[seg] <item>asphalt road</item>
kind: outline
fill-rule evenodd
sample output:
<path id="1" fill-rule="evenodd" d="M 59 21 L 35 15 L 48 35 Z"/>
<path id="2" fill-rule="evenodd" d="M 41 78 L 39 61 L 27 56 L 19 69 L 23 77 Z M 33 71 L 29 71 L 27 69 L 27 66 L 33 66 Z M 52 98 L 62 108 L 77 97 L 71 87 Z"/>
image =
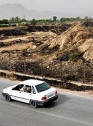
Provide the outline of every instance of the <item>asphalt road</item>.
<path id="1" fill-rule="evenodd" d="M 17 83 L 17 81 L 11 81 L 4 79 L 1 78 L 0 81 L 0 126 L 93 126 L 93 99 L 91 98 L 87 98 L 78 96 L 63 92 L 59 94 L 59 99 L 52 104 L 48 106 L 44 107 L 40 107 L 36 109 L 32 108 L 27 104 L 22 103 L 17 101 L 7 102 L 2 95 L 2 89 L 6 87 L 10 86 Z"/>

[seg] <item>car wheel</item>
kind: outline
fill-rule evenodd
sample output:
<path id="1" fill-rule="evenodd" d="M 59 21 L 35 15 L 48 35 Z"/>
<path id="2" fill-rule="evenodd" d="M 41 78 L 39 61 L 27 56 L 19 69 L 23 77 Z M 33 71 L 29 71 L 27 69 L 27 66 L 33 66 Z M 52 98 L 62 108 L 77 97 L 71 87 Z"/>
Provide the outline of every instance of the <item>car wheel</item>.
<path id="1" fill-rule="evenodd" d="M 30 101 L 30 105 L 35 108 L 37 108 L 37 106 L 38 106 L 36 101 Z"/>
<path id="2" fill-rule="evenodd" d="M 9 103 L 11 101 L 11 97 L 7 94 L 6 93 L 5 98 Z"/>

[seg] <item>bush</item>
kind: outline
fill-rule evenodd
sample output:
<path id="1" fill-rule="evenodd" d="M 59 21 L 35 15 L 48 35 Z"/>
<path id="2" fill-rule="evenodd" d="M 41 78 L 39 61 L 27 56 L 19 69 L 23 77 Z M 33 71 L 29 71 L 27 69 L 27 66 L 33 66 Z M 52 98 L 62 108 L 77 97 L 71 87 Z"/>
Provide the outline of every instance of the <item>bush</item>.
<path id="1" fill-rule="evenodd" d="M 76 61 L 80 58 L 82 54 L 80 52 L 74 51 L 76 52 L 72 52 L 69 57 L 70 60 Z"/>

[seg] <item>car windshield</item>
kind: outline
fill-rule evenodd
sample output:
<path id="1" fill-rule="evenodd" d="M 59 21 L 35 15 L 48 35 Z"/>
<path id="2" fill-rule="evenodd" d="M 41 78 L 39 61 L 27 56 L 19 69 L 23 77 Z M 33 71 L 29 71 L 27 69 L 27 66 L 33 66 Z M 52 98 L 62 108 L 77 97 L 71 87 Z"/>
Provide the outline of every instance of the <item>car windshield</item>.
<path id="1" fill-rule="evenodd" d="M 37 93 L 42 92 L 49 89 L 50 87 L 45 81 L 44 83 L 37 85 L 36 86 L 37 92 L 39 92 Z"/>

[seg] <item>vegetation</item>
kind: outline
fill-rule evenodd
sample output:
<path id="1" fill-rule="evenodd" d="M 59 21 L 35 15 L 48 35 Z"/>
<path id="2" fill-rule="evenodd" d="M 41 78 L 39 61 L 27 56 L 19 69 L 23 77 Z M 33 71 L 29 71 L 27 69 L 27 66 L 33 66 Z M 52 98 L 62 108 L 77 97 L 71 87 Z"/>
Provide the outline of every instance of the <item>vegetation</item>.
<path id="1" fill-rule="evenodd" d="M 53 18 L 53 22 L 56 22 L 57 21 L 57 17 L 55 15 Z"/>
<path id="2" fill-rule="evenodd" d="M 73 27 L 70 27 L 64 28 L 65 25 L 70 24 L 70 26 L 72 26 L 73 25 L 67 22 L 62 25 L 54 25 L 43 26 L 37 25 L 39 26 L 32 26 L 38 24 L 50 24 L 54 23 L 55 24 L 61 22 L 55 17 L 52 18 L 54 19 L 44 20 L 45 19 L 39 20 L 33 19 L 28 22 L 32 23 L 32 25 L 26 28 L 26 32 L 25 31 L 24 28 L 19 27 L 18 26 L 16 30 L 15 27 L 12 31 L 9 27 L 9 31 L 5 29 L 1 28 L 1 40 L 6 39 L 6 41 L 1 41 L 0 45 L 1 47 L 0 49 L 2 53 L 0 58 L 1 60 L 0 64 L 0 68 L 3 69 L 13 71 L 30 74 L 31 75 L 37 75 L 46 77 L 57 78 L 63 80 L 68 80 L 81 81 L 86 82 L 93 83 L 93 76 L 92 72 L 93 68 L 92 66 L 92 62 L 89 58 L 93 59 L 92 56 L 93 51 L 92 46 L 93 33 L 93 23 L 88 21 L 86 17 L 86 22 L 74 23 Z M 65 29 L 61 31 L 61 35 L 58 35 L 54 33 L 52 33 L 54 29 L 58 30 L 63 29 L 61 28 Z M 30 33 L 34 31 L 27 31 L 27 28 L 31 29 L 30 30 L 38 28 L 38 30 L 34 30 L 37 32 L 32 33 Z M 15 20 L 17 24 L 19 20 L 22 20 L 16 16 Z M 25 32 L 26 33 L 29 33 L 24 36 L 19 37 L 17 36 L 23 35 L 21 34 Z M 87 46 L 88 48 L 85 52 L 84 47 Z M 3 22 L 7 24 L 7 20 L 3 20 Z M 10 42 L 10 40 L 11 36 L 15 38 L 13 40 L 12 38 Z M 68 19 L 63 18 L 65 23 L 66 19 L 68 22 Z M 49 28 L 46 33 L 45 27 L 47 30 L 47 27 L 49 27 Z M 56 26 L 60 28 L 60 29 L 56 29 Z M 81 20 L 78 18 L 74 20 Z M 73 19 L 69 19 L 70 22 Z M 92 27 L 85 27 L 87 26 L 92 26 Z M 39 30 L 39 27 L 43 28 Z M 38 32 L 40 31 L 44 31 L 45 32 Z M 11 19 L 12 21 L 15 19 Z M 50 32 L 51 29 L 52 32 Z M 90 53 L 85 53 L 88 52 Z M 86 57 L 83 56 L 85 55 Z"/>
<path id="3" fill-rule="evenodd" d="M 37 24 L 37 20 L 33 19 L 32 18 L 31 23 L 32 25 L 36 25 Z"/>
<path id="4" fill-rule="evenodd" d="M 79 52 L 75 50 L 75 51 L 71 53 L 69 57 L 71 59 L 69 60 L 76 61 L 77 61 L 79 57 L 80 58 L 82 55 L 83 54 Z"/>
<path id="5" fill-rule="evenodd" d="M 35 19 L 29 20 L 29 21 L 25 19 L 26 18 L 21 19 L 18 17 L 13 17 L 10 19 L 9 20 L 7 19 L 0 20 L 0 26 L 6 26 L 15 25 L 13 24 L 18 25 L 26 25 L 28 24 L 37 25 L 35 24 L 39 25 L 43 25 L 56 24 L 60 24 L 68 22 L 80 21 L 84 20 L 88 22 L 89 22 L 90 18 L 87 17 L 87 16 L 83 18 L 83 19 L 79 17 L 73 18 L 74 17 L 69 18 L 65 18 L 63 17 L 59 19 L 57 19 L 57 16 L 53 16 L 53 19 L 49 18 L 51 19 L 41 19 L 37 20 Z"/>

